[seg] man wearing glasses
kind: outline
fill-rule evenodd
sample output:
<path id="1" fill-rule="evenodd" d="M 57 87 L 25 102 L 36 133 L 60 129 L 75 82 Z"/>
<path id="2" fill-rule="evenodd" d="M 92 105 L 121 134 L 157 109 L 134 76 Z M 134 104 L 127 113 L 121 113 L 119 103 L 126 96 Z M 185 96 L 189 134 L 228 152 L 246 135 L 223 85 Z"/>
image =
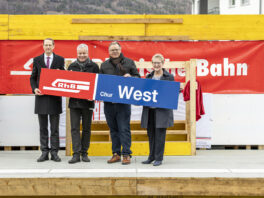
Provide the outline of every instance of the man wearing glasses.
<path id="1" fill-rule="evenodd" d="M 130 164 L 130 160 L 132 152 L 130 151 L 131 144 L 130 117 L 131 117 L 131 105 L 118 103 L 104 102 L 104 112 L 108 126 L 109 126 L 112 143 L 112 151 L 113 155 L 111 159 L 106 162 L 110 163 L 121 162 L 121 155 L 123 156 L 122 163 L 124 165 Z M 101 74 L 105 74 L 116 75 L 126 77 L 140 77 L 134 61 L 130 59 L 125 57 L 121 52 L 121 45 L 117 42 L 112 42 L 109 46 L 109 54 L 110 58 L 101 65 L 100 72 Z M 122 145 L 122 151 L 120 150 Z"/>

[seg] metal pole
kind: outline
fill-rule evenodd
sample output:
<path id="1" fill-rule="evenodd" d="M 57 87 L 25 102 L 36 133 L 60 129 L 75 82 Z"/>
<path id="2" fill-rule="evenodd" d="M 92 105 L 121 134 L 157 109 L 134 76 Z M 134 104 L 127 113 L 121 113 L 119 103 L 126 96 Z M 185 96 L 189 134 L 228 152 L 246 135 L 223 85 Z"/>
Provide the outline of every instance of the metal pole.
<path id="1" fill-rule="evenodd" d="M 196 14 L 195 11 L 195 0 L 192 0 L 192 14 Z"/>
<path id="2" fill-rule="evenodd" d="M 200 0 L 200 4 L 199 8 L 200 6 L 200 10 L 199 14 L 208 14 L 208 0 Z"/>
<path id="3" fill-rule="evenodd" d="M 261 16 L 262 12 L 262 0 L 259 0 L 259 13 Z"/>

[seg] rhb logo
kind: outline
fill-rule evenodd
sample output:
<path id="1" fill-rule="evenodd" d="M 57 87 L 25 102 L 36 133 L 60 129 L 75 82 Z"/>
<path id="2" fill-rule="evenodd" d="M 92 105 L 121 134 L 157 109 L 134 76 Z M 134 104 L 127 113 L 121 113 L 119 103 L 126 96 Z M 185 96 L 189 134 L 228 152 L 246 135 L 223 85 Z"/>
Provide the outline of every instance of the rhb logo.
<path id="1" fill-rule="evenodd" d="M 46 90 L 60 91 L 64 92 L 79 93 L 81 90 L 88 91 L 90 87 L 90 82 L 83 81 L 79 81 L 63 79 L 56 79 L 51 83 L 52 87 L 44 86 L 43 87 L 44 90 Z"/>

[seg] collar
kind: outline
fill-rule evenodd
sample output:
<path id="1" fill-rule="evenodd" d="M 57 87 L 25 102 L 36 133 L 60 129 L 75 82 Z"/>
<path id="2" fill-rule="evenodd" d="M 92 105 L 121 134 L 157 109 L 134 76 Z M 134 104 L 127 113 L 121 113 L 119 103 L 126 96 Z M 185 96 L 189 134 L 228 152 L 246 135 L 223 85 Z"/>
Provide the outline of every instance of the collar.
<path id="1" fill-rule="evenodd" d="M 166 69 L 162 68 L 163 72 L 163 75 L 162 76 L 166 77 L 170 75 L 168 71 Z M 154 71 L 152 71 L 149 75 L 148 73 L 148 77 L 151 77 L 152 78 L 154 74 Z"/>
<path id="2" fill-rule="evenodd" d="M 89 57 L 83 62 L 80 62 L 77 57 L 76 62 L 79 64 L 81 64 L 85 65 L 91 63 L 91 61 Z"/>
<path id="3" fill-rule="evenodd" d="M 52 58 L 53 60 L 54 54 L 53 53 L 49 56 L 51 60 Z M 48 57 L 44 52 L 44 58 L 46 61 L 47 56 Z"/>
<path id="4" fill-rule="evenodd" d="M 171 75 L 170 74 L 167 70 L 163 68 L 163 76 L 167 77 L 167 76 Z"/>

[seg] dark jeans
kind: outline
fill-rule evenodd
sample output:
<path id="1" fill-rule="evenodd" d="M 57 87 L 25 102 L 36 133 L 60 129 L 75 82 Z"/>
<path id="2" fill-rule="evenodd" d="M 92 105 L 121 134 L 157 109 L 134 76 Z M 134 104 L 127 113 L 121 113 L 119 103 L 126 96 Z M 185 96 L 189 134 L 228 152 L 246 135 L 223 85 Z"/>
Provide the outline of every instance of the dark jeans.
<path id="1" fill-rule="evenodd" d="M 105 102 L 104 105 L 104 111 L 107 123 L 110 129 L 110 133 L 112 141 L 112 151 L 113 153 L 117 153 L 119 155 L 129 155 L 132 153 L 130 149 L 131 145 L 131 138 L 130 123 L 131 109 L 131 105 L 125 104 L 115 103 L 111 103 Z M 122 153 L 121 150 L 121 144 L 122 146 Z"/>
<path id="2" fill-rule="evenodd" d="M 45 114 L 38 114 L 38 117 L 40 129 L 40 148 L 43 153 L 48 153 L 51 149 L 51 153 L 58 153 L 59 149 L 59 123 L 60 115 L 58 114 L 49 114 L 51 115 Z M 50 141 L 51 148 L 50 150 L 48 144 L 49 139 L 48 134 L 48 118 L 49 116 L 50 126 L 50 132 L 51 130 Z"/>
<path id="3" fill-rule="evenodd" d="M 92 115 L 93 111 L 87 108 L 88 109 L 80 108 L 70 108 L 71 131 L 72 139 L 72 146 L 74 154 L 87 154 L 88 148 L 89 150 L 90 142 L 91 131 Z M 80 133 L 80 122 L 82 118 L 82 136 Z"/>
<path id="4" fill-rule="evenodd" d="M 153 160 L 162 161 L 163 159 L 165 144 L 166 132 L 166 128 L 156 128 L 156 110 L 154 109 L 149 109 L 148 124 L 147 132 L 149 139 L 149 147 L 150 151 L 149 156 L 149 160 Z"/>

